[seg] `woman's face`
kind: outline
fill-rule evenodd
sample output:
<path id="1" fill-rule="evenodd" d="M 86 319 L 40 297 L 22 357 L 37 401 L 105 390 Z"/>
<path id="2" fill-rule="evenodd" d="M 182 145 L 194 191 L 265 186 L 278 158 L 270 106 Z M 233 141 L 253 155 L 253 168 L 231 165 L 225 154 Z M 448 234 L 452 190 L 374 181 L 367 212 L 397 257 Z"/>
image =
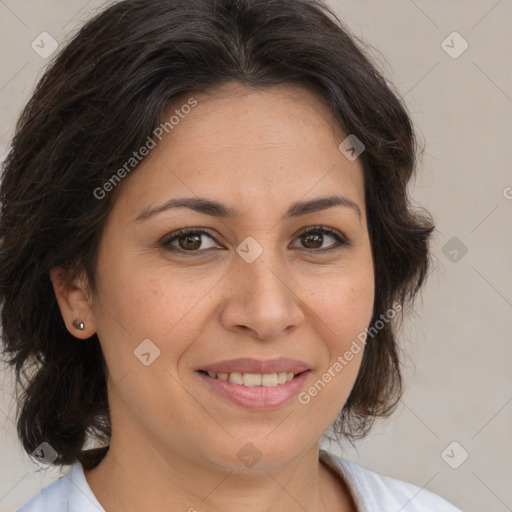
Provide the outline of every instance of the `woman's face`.
<path id="1" fill-rule="evenodd" d="M 146 445 L 164 457 L 183 457 L 212 467 L 242 470 L 256 460 L 259 469 L 274 469 L 294 461 L 316 443 L 341 410 L 351 390 L 360 365 L 362 351 L 352 350 L 352 359 L 343 357 L 371 321 L 374 298 L 374 278 L 371 248 L 366 223 L 363 173 L 360 160 L 349 161 L 337 147 L 347 135 L 340 133 L 327 108 L 310 92 L 290 85 L 254 91 L 232 82 L 209 96 L 195 95 L 198 104 L 185 114 L 188 97 L 172 108 L 182 113 L 171 131 L 127 179 L 102 234 L 96 271 L 98 295 L 88 302 L 92 318 L 85 323 L 97 331 L 107 364 L 113 434 Z M 332 197 L 344 197 L 343 204 L 332 205 L 310 202 Z M 305 230 L 322 224 L 335 234 L 317 231 L 304 235 Z M 193 233 L 177 236 L 182 228 L 192 229 Z M 291 373 L 298 374 L 289 383 L 281 383 Z M 217 207 L 202 205 L 201 201 L 216 202 Z M 181 206 L 171 207 L 169 202 L 181 200 Z"/>

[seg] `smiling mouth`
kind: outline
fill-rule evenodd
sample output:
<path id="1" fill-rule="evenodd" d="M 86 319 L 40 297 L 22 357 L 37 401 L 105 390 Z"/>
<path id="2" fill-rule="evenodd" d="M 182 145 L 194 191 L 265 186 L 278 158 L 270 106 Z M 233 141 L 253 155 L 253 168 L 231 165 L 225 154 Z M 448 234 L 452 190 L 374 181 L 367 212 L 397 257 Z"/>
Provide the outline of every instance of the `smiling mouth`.
<path id="1" fill-rule="evenodd" d="M 198 372 L 208 376 L 213 379 L 217 379 L 230 382 L 234 384 L 250 387 L 254 387 L 258 386 L 265 387 L 276 387 L 287 383 L 293 380 L 298 375 L 305 372 L 294 373 L 292 372 L 282 372 L 261 374 L 259 373 L 251 373 L 231 372 L 229 373 L 213 372 L 202 370 L 198 370 Z"/>

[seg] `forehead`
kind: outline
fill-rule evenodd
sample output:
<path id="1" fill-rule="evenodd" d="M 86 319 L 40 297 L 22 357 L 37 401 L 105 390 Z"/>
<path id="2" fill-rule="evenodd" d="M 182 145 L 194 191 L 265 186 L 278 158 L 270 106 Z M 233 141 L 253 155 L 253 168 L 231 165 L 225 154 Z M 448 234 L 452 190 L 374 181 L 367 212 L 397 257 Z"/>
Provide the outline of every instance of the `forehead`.
<path id="1" fill-rule="evenodd" d="M 248 147 L 264 144 L 275 144 L 295 141 L 300 132 L 304 132 L 301 147 L 294 148 L 298 150 L 305 146 L 312 148 L 318 145 L 319 140 L 327 136 L 333 142 L 338 138 L 343 136 L 343 132 L 325 103 L 323 98 L 316 93 L 294 84 L 285 84 L 260 88 L 253 87 L 234 82 L 229 82 L 205 94 L 194 95 L 198 105 L 180 121 L 181 126 L 180 130 L 173 130 L 176 143 L 190 136 L 189 130 L 193 129 L 195 133 L 205 136 L 204 147 L 208 147 L 210 143 L 233 140 Z M 171 113 L 182 105 L 186 97 L 176 101 L 169 109 Z M 215 141 L 207 136 L 215 131 Z M 319 137 L 312 137 L 312 132 L 316 132 Z M 198 121 L 192 126 L 192 120 Z"/>
<path id="2" fill-rule="evenodd" d="M 287 85 L 258 89 L 230 83 L 208 94 L 193 94 L 197 106 L 181 110 L 191 96 L 184 96 L 169 108 L 164 121 L 175 114 L 173 126 L 131 176 L 119 200 L 134 209 L 147 207 L 149 203 L 158 203 L 181 195 L 210 197 L 225 201 L 227 195 L 233 203 L 254 205 L 264 200 L 270 208 L 280 205 L 285 197 L 296 199 L 336 192 L 343 193 L 364 204 L 362 167 L 359 161 L 349 161 L 339 152 L 338 145 L 346 136 L 328 108 L 316 94 L 297 86 Z"/>

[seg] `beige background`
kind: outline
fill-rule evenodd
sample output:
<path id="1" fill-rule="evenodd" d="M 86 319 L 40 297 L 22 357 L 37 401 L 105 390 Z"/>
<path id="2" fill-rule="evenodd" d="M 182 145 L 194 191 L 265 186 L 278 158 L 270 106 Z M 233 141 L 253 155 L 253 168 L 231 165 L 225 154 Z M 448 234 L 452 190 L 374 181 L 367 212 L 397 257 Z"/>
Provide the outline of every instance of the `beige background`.
<path id="1" fill-rule="evenodd" d="M 400 478 L 440 494 L 467 511 L 503 512 L 512 510 L 512 376 L 512 286 L 511 256 L 512 252 L 512 160 L 511 156 L 512 86 L 512 38 L 509 24 L 512 17 L 512 0 L 390 0 L 382 1 L 330 0 L 352 31 L 376 48 L 375 55 L 389 80 L 393 81 L 404 96 L 426 145 L 422 173 L 410 189 L 415 201 L 431 211 L 438 227 L 434 248 L 435 268 L 418 304 L 417 313 L 406 325 L 402 336 L 407 358 L 407 389 L 402 404 L 389 421 L 377 423 L 370 436 L 355 449 L 346 449 L 343 455 L 374 471 Z M 0 0 L 0 148 L 2 160 L 17 116 L 47 62 L 33 51 L 30 43 L 43 31 L 49 32 L 61 45 L 94 10 L 108 2 L 80 0 Z M 10 373 L 0 372 L 0 512 L 12 512 L 58 475 L 50 470 L 43 472 L 22 452 L 16 437 Z M 440 44 L 455 30 L 468 42 L 469 48 L 456 59 L 448 55 Z M 459 444 L 449 448 L 444 457 L 456 466 L 465 450 L 470 456 L 455 470 L 442 459 L 442 453 L 454 440 Z M 463 48 L 458 37 L 447 39 L 453 53 Z M 462 243 L 468 252 L 460 258 Z"/>

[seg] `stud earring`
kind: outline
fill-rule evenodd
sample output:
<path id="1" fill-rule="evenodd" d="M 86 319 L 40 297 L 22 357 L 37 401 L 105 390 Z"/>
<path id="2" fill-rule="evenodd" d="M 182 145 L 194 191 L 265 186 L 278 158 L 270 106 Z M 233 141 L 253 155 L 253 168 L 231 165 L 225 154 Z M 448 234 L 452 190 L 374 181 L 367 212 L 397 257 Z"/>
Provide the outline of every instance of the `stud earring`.
<path id="1" fill-rule="evenodd" d="M 72 324 L 76 329 L 80 330 L 84 330 L 85 326 L 86 325 L 82 322 L 78 322 L 78 319 L 75 318 L 72 322 Z"/>

